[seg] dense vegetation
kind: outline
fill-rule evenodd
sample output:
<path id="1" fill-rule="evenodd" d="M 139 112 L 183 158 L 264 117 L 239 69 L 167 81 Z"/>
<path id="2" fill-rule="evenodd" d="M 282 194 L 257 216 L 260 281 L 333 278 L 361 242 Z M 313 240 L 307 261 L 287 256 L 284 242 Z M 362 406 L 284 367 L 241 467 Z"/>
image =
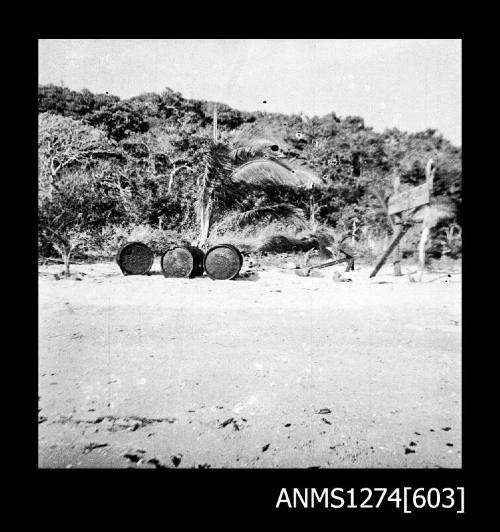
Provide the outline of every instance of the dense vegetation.
<path id="1" fill-rule="evenodd" d="M 50 256 L 56 249 L 66 260 L 75 249 L 88 254 L 112 255 L 124 239 L 132 237 L 148 241 L 158 251 L 169 241 L 177 237 L 196 238 L 199 231 L 197 207 L 207 154 L 211 150 L 213 102 L 186 99 L 169 88 L 161 94 L 148 93 L 125 100 L 108 94 L 94 94 L 87 90 L 77 92 L 61 86 L 39 86 L 39 248 L 42 256 Z M 217 204 L 214 214 L 214 225 L 230 229 L 243 223 L 266 224 L 277 214 L 289 215 L 290 229 L 302 212 L 313 228 L 323 225 L 344 233 L 386 234 L 390 227 L 374 189 L 388 195 L 394 174 L 400 175 L 402 183 L 418 184 L 424 181 L 426 161 L 432 156 L 437 165 L 433 194 L 453 204 L 456 210 L 454 228 L 461 224 L 461 151 L 432 128 L 412 135 L 393 128 L 378 134 L 359 117 L 339 117 L 333 112 L 322 117 L 239 111 L 217 103 L 219 135 L 229 147 L 236 137 L 242 145 L 246 139 L 264 138 L 278 145 L 286 160 L 306 163 L 328 185 L 311 190 L 282 185 L 248 190 L 243 201 L 234 201 L 230 194 Z M 257 205 L 262 216 L 253 217 Z"/>

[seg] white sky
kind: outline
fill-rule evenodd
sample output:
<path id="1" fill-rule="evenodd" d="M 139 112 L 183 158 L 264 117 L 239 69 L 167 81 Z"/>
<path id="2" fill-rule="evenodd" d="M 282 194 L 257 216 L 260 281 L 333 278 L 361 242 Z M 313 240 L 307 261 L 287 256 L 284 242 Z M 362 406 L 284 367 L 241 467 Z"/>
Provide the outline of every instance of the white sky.
<path id="1" fill-rule="evenodd" d="M 457 145 L 461 145 L 461 40 L 276 40 L 272 39 L 242 40 L 209 39 L 199 40 L 125 40 L 67 40 L 39 40 L 39 83 L 63 83 L 74 91 L 84 88 L 97 93 L 107 92 L 126 98 L 146 92 L 161 93 L 167 86 L 186 97 L 222 102 L 240 110 L 314 114 L 320 116 L 333 111 L 339 116 L 356 115 L 365 118 L 365 123 L 379 131 L 394 126 L 410 132 L 431 128 L 437 129 Z"/>

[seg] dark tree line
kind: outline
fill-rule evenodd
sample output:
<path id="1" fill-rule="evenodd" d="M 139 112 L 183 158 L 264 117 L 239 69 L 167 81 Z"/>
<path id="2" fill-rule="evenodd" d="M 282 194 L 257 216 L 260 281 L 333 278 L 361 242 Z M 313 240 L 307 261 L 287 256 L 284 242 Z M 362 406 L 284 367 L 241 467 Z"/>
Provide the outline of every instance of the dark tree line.
<path id="1" fill-rule="evenodd" d="M 94 94 L 87 90 L 74 91 L 62 86 L 47 85 L 39 87 L 39 191 L 40 245 L 47 251 L 50 243 L 69 254 L 94 234 L 111 225 L 144 224 L 178 231 L 192 230 L 197 224 L 195 206 L 204 169 L 204 160 L 210 143 L 214 102 L 184 99 L 180 93 L 167 89 L 161 94 L 147 93 L 127 100 L 108 94 Z M 388 229 L 387 220 L 374 192 L 375 188 L 389 194 L 395 172 L 408 185 L 421 184 L 425 179 L 425 166 L 430 156 L 436 161 L 437 169 L 434 184 L 434 194 L 453 203 L 457 213 L 455 223 L 461 223 L 461 148 L 454 146 L 438 132 L 431 129 L 413 134 L 392 129 L 379 133 L 366 126 L 362 117 L 339 117 L 333 112 L 322 117 L 239 111 L 218 103 L 218 124 L 221 140 L 230 145 L 236 139 L 244 146 L 245 141 L 261 137 L 277 145 L 288 161 L 305 163 L 319 175 L 327 186 L 311 190 L 277 186 L 249 192 L 244 204 L 225 200 L 215 215 L 220 219 L 255 205 L 265 206 L 291 204 L 321 225 L 350 227 L 353 222 L 383 231 Z"/>

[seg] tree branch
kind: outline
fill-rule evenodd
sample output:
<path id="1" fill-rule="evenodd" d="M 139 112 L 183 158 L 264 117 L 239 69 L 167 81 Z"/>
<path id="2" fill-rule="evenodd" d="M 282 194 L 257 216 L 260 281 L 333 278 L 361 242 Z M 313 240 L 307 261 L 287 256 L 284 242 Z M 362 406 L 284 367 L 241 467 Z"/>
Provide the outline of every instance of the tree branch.
<path id="1" fill-rule="evenodd" d="M 192 172 L 193 171 L 191 167 L 187 165 L 182 165 L 178 167 L 174 167 L 170 175 L 168 186 L 168 192 L 170 193 L 173 182 L 174 175 L 180 170 L 184 168 L 187 169 Z"/>

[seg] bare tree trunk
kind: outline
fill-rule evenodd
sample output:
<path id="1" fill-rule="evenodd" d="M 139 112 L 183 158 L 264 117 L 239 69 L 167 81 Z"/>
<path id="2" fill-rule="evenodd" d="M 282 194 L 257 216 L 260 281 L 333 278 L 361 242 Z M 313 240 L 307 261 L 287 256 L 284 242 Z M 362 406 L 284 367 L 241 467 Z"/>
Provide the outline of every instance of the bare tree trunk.
<path id="1" fill-rule="evenodd" d="M 354 219 L 352 223 L 352 228 L 351 241 L 351 245 L 353 246 L 355 245 L 356 227 L 356 219 Z"/>
<path id="2" fill-rule="evenodd" d="M 426 178 L 426 182 L 428 186 L 430 194 L 432 192 L 433 186 L 434 176 L 435 178 L 436 166 L 434 161 L 431 157 L 427 162 L 425 172 Z"/>
<path id="3" fill-rule="evenodd" d="M 394 259 L 393 264 L 394 272 L 394 276 L 402 276 L 401 265 L 401 257 L 402 255 L 399 241 L 394 251 Z M 402 228 L 402 223 L 401 216 L 395 215 L 396 221 L 393 227 L 394 237 L 398 237 L 401 232 Z"/>
<path id="4" fill-rule="evenodd" d="M 178 167 L 174 166 L 173 170 L 172 170 L 169 178 L 168 187 L 168 191 L 170 194 L 175 174 L 182 169 L 186 169 L 190 171 L 191 173 L 192 169 L 190 166 L 186 165 L 182 165 Z"/>
<path id="5" fill-rule="evenodd" d="M 70 262 L 71 254 L 72 250 L 70 246 L 66 244 L 60 244 L 52 243 L 61 256 L 64 266 L 64 274 L 65 278 L 70 276 Z"/>
<path id="6" fill-rule="evenodd" d="M 317 228 L 316 217 L 315 217 L 317 206 L 314 200 L 314 197 L 312 192 L 311 191 L 310 200 L 310 225 L 312 230 L 315 231 Z"/>
<path id="7" fill-rule="evenodd" d="M 419 268 L 418 281 L 421 283 L 422 279 L 425 266 L 425 247 L 428 240 L 429 235 L 430 231 L 429 227 L 424 226 L 419 244 Z"/>
<path id="8" fill-rule="evenodd" d="M 64 264 L 64 273 L 66 278 L 69 278 L 70 274 L 70 261 L 71 251 L 66 248 L 64 248 L 63 252 L 63 256 L 62 256 Z"/>
<path id="9" fill-rule="evenodd" d="M 60 254 L 63 261 L 64 267 L 64 275 L 69 278 L 70 272 L 70 262 L 71 254 L 73 249 L 71 244 L 69 240 L 58 235 L 55 231 L 51 230 L 52 236 L 51 241 L 55 249 Z"/>
<path id="10" fill-rule="evenodd" d="M 207 240 L 209 235 L 212 216 L 212 209 L 213 205 L 212 196 L 212 191 L 204 182 L 200 197 L 199 208 L 198 217 L 199 215 L 200 229 L 200 233 L 198 243 L 200 247 L 204 246 Z"/>
<path id="11" fill-rule="evenodd" d="M 198 244 L 201 248 L 205 245 L 208 238 L 210 229 L 212 213 L 212 203 L 209 198 L 209 201 L 201 207 L 200 212 L 200 235 Z"/>

